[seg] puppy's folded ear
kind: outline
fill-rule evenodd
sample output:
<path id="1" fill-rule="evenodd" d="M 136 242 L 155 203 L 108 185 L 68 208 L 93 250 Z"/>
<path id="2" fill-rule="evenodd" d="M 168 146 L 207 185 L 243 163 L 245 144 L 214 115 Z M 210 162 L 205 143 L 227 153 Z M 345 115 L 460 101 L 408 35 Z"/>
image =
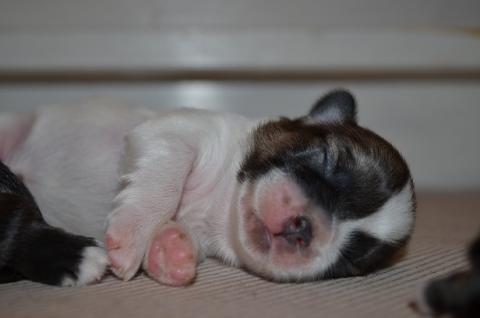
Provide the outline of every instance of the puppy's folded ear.
<path id="1" fill-rule="evenodd" d="M 308 118 L 315 122 L 327 124 L 341 124 L 347 122 L 356 123 L 356 103 L 355 99 L 351 93 L 342 89 L 338 89 L 330 92 L 323 96 L 312 108 L 309 113 Z"/>

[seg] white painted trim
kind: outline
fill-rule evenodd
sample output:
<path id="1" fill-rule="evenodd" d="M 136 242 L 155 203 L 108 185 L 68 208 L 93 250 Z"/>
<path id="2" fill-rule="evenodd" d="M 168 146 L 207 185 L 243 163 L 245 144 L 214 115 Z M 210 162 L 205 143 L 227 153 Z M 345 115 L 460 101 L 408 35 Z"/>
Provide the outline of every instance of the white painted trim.
<path id="1" fill-rule="evenodd" d="M 163 31 L 147 29 L 87 31 L 60 31 L 5 30 L 0 33 L 0 71 L 23 70 L 100 70 L 104 69 L 125 70 L 224 70 L 235 69 L 317 71 L 354 70 L 447 70 L 468 71 L 480 69 L 480 37 L 467 33 L 449 31 L 389 30 L 316 30 L 300 28 L 258 28 L 254 29 L 229 29 L 225 30 L 211 29 L 199 30 L 168 29 Z"/>

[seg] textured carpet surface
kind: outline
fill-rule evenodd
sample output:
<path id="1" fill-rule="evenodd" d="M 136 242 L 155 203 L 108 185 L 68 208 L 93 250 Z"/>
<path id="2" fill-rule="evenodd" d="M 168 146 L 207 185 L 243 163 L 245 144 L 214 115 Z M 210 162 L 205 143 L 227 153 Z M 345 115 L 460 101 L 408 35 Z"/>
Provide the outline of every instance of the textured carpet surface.
<path id="1" fill-rule="evenodd" d="M 368 276 L 298 284 L 278 284 L 265 281 L 237 269 L 224 266 L 210 259 L 200 266 L 196 282 L 187 288 L 177 288 L 162 286 L 143 276 L 124 283 L 110 276 L 98 285 L 79 288 L 57 288 L 24 281 L 15 283 L 0 285 L 0 317 L 185 317 L 370 317 L 415 317 L 406 304 L 414 298 L 422 284 L 432 278 L 440 276 L 452 270 L 465 268 L 467 264 L 464 254 L 466 245 L 480 230 L 480 193 L 464 194 L 421 194 L 418 198 L 417 224 L 413 238 L 405 256 L 393 266 Z"/>

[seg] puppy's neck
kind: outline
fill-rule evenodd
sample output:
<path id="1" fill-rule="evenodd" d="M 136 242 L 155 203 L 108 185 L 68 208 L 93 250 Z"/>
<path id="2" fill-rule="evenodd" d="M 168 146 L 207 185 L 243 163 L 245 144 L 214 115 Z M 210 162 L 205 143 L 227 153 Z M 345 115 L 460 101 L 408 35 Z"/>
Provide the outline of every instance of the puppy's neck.
<path id="1" fill-rule="evenodd" d="M 232 246 L 231 234 L 232 230 L 231 218 L 233 213 L 237 213 L 236 209 L 238 204 L 238 190 L 239 186 L 237 177 L 241 164 L 250 148 L 252 131 L 259 124 L 259 120 L 253 120 L 237 115 L 226 114 L 220 119 L 221 124 L 216 126 L 213 133 L 202 147 L 185 188 L 180 209 L 177 215 L 191 231 L 197 240 L 200 259 L 207 257 L 215 257 L 230 265 L 237 265 L 238 261 Z"/>

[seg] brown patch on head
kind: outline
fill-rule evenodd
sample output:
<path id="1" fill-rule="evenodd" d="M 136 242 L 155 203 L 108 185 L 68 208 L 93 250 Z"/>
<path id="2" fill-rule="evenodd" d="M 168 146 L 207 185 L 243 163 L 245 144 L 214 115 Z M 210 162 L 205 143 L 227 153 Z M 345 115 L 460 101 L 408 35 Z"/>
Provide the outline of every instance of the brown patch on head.
<path id="1" fill-rule="evenodd" d="M 309 138 L 308 131 L 304 131 L 299 121 L 293 121 L 286 118 L 282 118 L 277 121 L 270 121 L 259 127 L 254 134 L 254 154 L 257 160 L 264 160 L 293 148 L 295 146 L 308 142 Z"/>
<path id="2" fill-rule="evenodd" d="M 239 182 L 253 181 L 275 168 L 289 174 L 300 186 L 308 197 L 327 210 L 343 218 L 367 216 L 377 210 L 392 194 L 401 189 L 410 179 L 409 169 L 399 152 L 389 143 L 374 133 L 351 122 L 330 124 L 318 123 L 303 119 L 292 120 L 285 118 L 264 123 L 253 132 L 251 149 L 241 166 L 238 176 Z"/>
<path id="3" fill-rule="evenodd" d="M 306 125 L 300 120 L 292 120 L 285 118 L 280 118 L 279 120 L 267 122 L 261 125 L 253 132 L 252 139 L 253 145 L 247 157 L 243 163 L 239 176 L 240 180 L 251 177 L 258 172 L 261 173 L 269 171 L 268 166 L 272 167 L 281 155 L 291 151 L 302 149 L 306 149 L 310 146 L 314 146 L 321 134 L 319 134 L 318 127 Z"/>

